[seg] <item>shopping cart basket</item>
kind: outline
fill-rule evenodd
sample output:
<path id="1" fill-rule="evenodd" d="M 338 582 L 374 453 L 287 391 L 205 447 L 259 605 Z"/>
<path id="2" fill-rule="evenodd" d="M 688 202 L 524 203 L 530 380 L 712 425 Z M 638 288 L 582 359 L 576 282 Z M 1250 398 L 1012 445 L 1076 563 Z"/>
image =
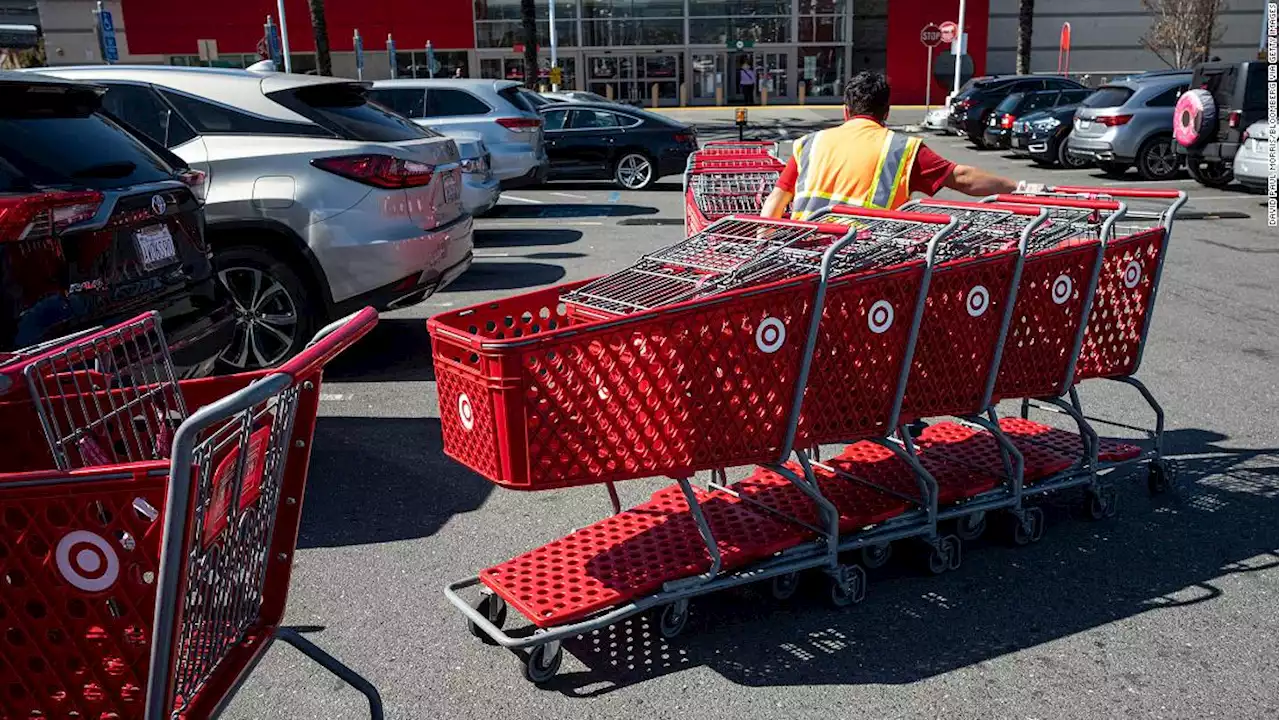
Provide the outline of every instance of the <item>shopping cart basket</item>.
<path id="1" fill-rule="evenodd" d="M 731 215 L 759 215 L 765 200 L 776 185 L 784 166 L 777 159 L 767 155 L 725 155 L 706 160 L 699 156 L 691 156 L 684 178 L 686 236 L 693 236 L 715 220 Z"/>
<path id="2" fill-rule="evenodd" d="M 756 156 L 763 155 L 777 157 L 778 142 L 772 141 L 718 140 L 707 142 L 696 154 L 701 158 Z"/>
<path id="3" fill-rule="evenodd" d="M 322 330 L 308 348 L 278 369 L 176 383 L 157 316 L 153 312 L 123 324 L 10 356 L 0 368 L 0 417 L 6 430 L 17 430 L 27 452 L 0 458 L 0 611 L 0 717 L 85 718 L 205 718 L 215 716 L 275 639 L 290 643 L 367 696 L 373 717 L 381 718 L 381 702 L 374 687 L 292 630 L 280 627 L 288 590 L 324 364 L 376 325 L 377 314 L 369 308 Z M 31 468 L 42 454 L 46 469 Z"/>

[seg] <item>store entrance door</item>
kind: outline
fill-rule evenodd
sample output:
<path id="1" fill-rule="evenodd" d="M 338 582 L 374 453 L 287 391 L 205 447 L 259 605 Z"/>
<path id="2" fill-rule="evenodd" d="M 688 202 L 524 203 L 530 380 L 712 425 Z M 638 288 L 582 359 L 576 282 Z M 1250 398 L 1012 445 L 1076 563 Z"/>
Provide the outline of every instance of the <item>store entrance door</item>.
<path id="1" fill-rule="evenodd" d="M 676 105 L 679 101 L 679 86 L 683 73 L 683 55 L 661 52 L 647 53 L 586 55 L 587 90 L 622 102 L 645 106 L 651 105 L 653 89 L 656 85 L 660 105 Z"/>
<path id="2" fill-rule="evenodd" d="M 767 91 L 769 104 L 794 101 L 794 83 L 791 77 L 791 69 L 794 65 L 794 51 L 767 51 L 741 52 L 732 54 L 729 75 L 731 91 L 726 94 L 726 103 L 742 103 L 755 104 L 761 101 L 762 93 Z M 743 74 L 744 65 L 754 70 L 755 84 L 753 92 L 744 95 Z"/>
<path id="3" fill-rule="evenodd" d="M 729 96 L 731 92 L 726 74 L 726 56 L 723 51 L 713 53 L 692 53 L 690 61 L 690 103 L 694 105 L 711 105 L 717 103 L 717 88 L 721 89 L 719 100 L 720 104 L 733 101 Z"/>

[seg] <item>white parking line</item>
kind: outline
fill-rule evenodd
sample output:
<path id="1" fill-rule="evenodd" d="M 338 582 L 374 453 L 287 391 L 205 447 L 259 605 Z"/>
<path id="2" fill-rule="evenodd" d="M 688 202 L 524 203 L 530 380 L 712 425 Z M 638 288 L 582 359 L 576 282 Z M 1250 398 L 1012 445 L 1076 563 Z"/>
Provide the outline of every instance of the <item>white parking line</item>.
<path id="1" fill-rule="evenodd" d="M 320 393 L 320 401 L 325 402 L 342 401 L 350 396 L 339 393 Z"/>
<path id="2" fill-rule="evenodd" d="M 504 193 L 500 196 L 504 199 L 514 200 L 515 201 L 533 204 L 545 204 L 545 201 L 522 197 Z"/>
<path id="3" fill-rule="evenodd" d="M 575 199 L 588 199 L 588 196 L 570 193 L 562 192 L 552 192 L 549 194 L 557 196 Z"/>
<path id="4" fill-rule="evenodd" d="M 511 257 L 511 253 L 496 253 L 474 252 L 473 255 L 476 258 L 502 258 Z"/>

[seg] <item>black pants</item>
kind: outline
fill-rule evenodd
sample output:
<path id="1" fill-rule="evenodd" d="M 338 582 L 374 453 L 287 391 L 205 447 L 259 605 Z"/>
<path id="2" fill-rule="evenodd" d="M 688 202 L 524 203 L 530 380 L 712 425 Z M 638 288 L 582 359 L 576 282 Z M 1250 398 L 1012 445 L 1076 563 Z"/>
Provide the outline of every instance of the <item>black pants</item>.
<path id="1" fill-rule="evenodd" d="M 751 105 L 755 103 L 755 84 L 743 84 L 740 86 L 744 104 Z"/>

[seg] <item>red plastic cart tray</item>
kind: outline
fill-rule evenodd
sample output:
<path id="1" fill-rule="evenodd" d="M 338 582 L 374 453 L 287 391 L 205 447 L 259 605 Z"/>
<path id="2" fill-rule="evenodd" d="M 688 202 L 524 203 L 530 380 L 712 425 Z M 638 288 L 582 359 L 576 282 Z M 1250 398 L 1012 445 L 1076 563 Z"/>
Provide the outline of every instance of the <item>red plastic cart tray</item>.
<path id="1" fill-rule="evenodd" d="M 849 446 L 829 463 L 834 468 L 911 496 L 919 496 L 918 485 L 910 467 L 884 446 L 867 441 L 862 441 Z M 965 465 L 946 462 L 938 457 L 936 448 L 921 446 L 920 461 L 937 482 L 939 489 L 939 505 L 952 505 L 1000 486 L 1001 478 L 978 469 L 982 465 Z"/>
<path id="2" fill-rule="evenodd" d="M 1083 442 L 1078 434 L 1021 418 L 1001 418 L 1000 427 L 1021 450 L 1024 445 L 1033 444 L 1050 448 L 1070 457 L 1080 457 L 1083 453 Z M 1106 462 L 1121 462 L 1134 459 L 1143 453 L 1139 446 L 1113 439 L 1100 438 L 1099 447 L 1099 460 Z"/>

